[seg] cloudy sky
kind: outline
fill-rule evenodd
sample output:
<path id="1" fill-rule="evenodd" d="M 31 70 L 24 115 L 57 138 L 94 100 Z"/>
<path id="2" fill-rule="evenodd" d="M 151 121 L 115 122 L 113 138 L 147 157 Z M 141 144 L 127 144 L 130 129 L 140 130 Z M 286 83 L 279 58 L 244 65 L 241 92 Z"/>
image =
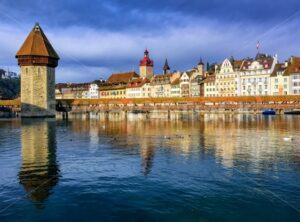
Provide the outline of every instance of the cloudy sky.
<path id="1" fill-rule="evenodd" d="M 270 54 L 277 54 L 282 62 L 291 55 L 300 56 L 300 0 L 153 0 L 12 0 L 0 0 L 0 67 L 19 72 L 14 56 L 33 26 L 38 21 L 61 58 L 57 72 L 57 82 L 82 82 L 106 77 L 114 72 L 138 70 L 138 63 L 141 58 L 146 47 L 155 63 L 155 72 L 160 74 L 165 58 L 168 58 L 172 70 L 178 70 L 182 71 L 192 68 L 198 61 L 201 56 L 205 62 L 220 62 L 226 58 L 232 56 L 236 58 L 253 57 L 256 53 L 256 43 L 259 39 L 261 46 L 261 51 Z"/>

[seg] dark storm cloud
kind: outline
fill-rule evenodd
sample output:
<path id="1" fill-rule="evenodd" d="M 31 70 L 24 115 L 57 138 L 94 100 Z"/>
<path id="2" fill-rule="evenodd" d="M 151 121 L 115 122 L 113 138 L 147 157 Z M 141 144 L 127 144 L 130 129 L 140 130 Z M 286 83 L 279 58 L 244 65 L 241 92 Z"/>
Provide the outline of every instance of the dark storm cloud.
<path id="1" fill-rule="evenodd" d="M 154 28 L 162 28 L 166 25 L 174 25 L 172 22 L 180 23 L 181 16 L 188 16 L 194 19 L 203 18 L 208 18 L 221 21 L 225 23 L 239 22 L 243 21 L 248 22 L 266 22 L 283 19 L 294 13 L 300 9 L 300 1 L 296 0 L 275 1 L 273 0 L 199 0 L 128 0 L 92 0 L 88 1 L 70 0 L 39 0 L 33 1 L 13 0 L 2 0 L 1 3 L 8 12 L 18 16 L 18 18 L 29 22 L 35 19 L 41 22 L 59 26 L 62 25 L 86 25 L 109 30 L 135 28 L 143 29 Z M 174 16 L 169 15 L 179 15 L 179 20 Z M 147 16 L 148 13 L 153 16 Z"/>

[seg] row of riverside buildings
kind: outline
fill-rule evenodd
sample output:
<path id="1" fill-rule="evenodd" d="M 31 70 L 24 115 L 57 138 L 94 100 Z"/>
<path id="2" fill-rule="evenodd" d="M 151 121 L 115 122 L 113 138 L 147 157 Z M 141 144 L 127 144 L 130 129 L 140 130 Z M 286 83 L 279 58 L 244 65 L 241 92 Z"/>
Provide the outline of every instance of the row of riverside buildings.
<path id="1" fill-rule="evenodd" d="M 232 57 L 226 59 L 220 64 L 207 65 L 206 70 L 201 58 L 196 67 L 185 72 L 171 71 L 167 59 L 163 68 L 163 74 L 155 75 L 153 71 L 154 63 L 150 58 L 148 50 L 145 50 L 144 56 L 140 62 L 140 71 L 139 75 L 135 72 L 125 72 L 112 74 L 106 81 L 102 80 L 97 80 L 90 83 L 60 83 L 56 85 L 56 99 L 93 99 L 106 98 L 110 99 L 119 98 L 148 98 L 171 97 L 195 97 L 199 96 L 210 97 L 252 96 L 267 95 L 296 95 L 300 94 L 300 57 L 291 57 L 283 63 L 278 62 L 277 55 L 271 56 L 266 54 L 258 53 L 255 58 L 248 58 L 236 60 Z"/>

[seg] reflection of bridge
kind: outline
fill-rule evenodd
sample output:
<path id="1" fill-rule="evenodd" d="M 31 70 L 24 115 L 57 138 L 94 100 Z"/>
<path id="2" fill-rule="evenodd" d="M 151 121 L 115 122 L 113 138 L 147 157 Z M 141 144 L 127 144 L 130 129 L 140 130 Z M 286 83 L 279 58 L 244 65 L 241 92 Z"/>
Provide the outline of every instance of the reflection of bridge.
<path id="1" fill-rule="evenodd" d="M 298 96 L 279 96 L 235 97 L 195 97 L 173 98 L 156 98 L 134 99 L 63 99 L 57 100 L 57 105 L 56 107 L 58 112 L 69 112 L 71 111 L 76 113 L 87 112 L 109 112 L 114 111 L 137 112 L 147 112 L 155 110 L 172 111 L 178 110 L 179 111 L 232 111 L 250 111 L 259 112 L 265 109 L 272 108 L 279 113 L 285 110 L 300 109 L 300 95 Z M 16 100 L 8 100 L 6 101 L 0 101 L 0 108 L 4 109 L 9 109 L 14 112 L 20 112 L 20 101 Z"/>

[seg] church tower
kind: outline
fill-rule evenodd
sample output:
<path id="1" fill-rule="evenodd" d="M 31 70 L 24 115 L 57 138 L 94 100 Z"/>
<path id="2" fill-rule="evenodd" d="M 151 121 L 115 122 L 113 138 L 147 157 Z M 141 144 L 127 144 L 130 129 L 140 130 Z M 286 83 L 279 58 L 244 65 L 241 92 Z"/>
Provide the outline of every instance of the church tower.
<path id="1" fill-rule="evenodd" d="M 165 74 L 169 74 L 170 72 L 170 68 L 168 64 L 168 60 L 166 58 L 165 63 L 163 68 L 163 72 L 164 76 Z"/>
<path id="2" fill-rule="evenodd" d="M 22 46 L 17 53 L 16 56 L 19 65 L 21 69 L 21 117 L 55 117 L 55 108 L 56 104 L 55 97 L 55 69 L 58 64 L 59 57 L 37 22 L 29 34 Z"/>
<path id="3" fill-rule="evenodd" d="M 146 49 L 144 53 L 144 57 L 141 61 L 140 59 L 140 77 L 144 78 L 151 79 L 153 75 L 153 69 L 154 65 L 153 60 L 152 61 L 149 57 L 149 53 L 147 49 Z"/>
<path id="4" fill-rule="evenodd" d="M 204 68 L 204 64 L 202 60 L 202 58 L 200 58 L 200 60 L 198 64 L 197 65 L 198 72 L 199 72 L 202 77 L 206 77 L 204 75 L 205 71 Z"/>

